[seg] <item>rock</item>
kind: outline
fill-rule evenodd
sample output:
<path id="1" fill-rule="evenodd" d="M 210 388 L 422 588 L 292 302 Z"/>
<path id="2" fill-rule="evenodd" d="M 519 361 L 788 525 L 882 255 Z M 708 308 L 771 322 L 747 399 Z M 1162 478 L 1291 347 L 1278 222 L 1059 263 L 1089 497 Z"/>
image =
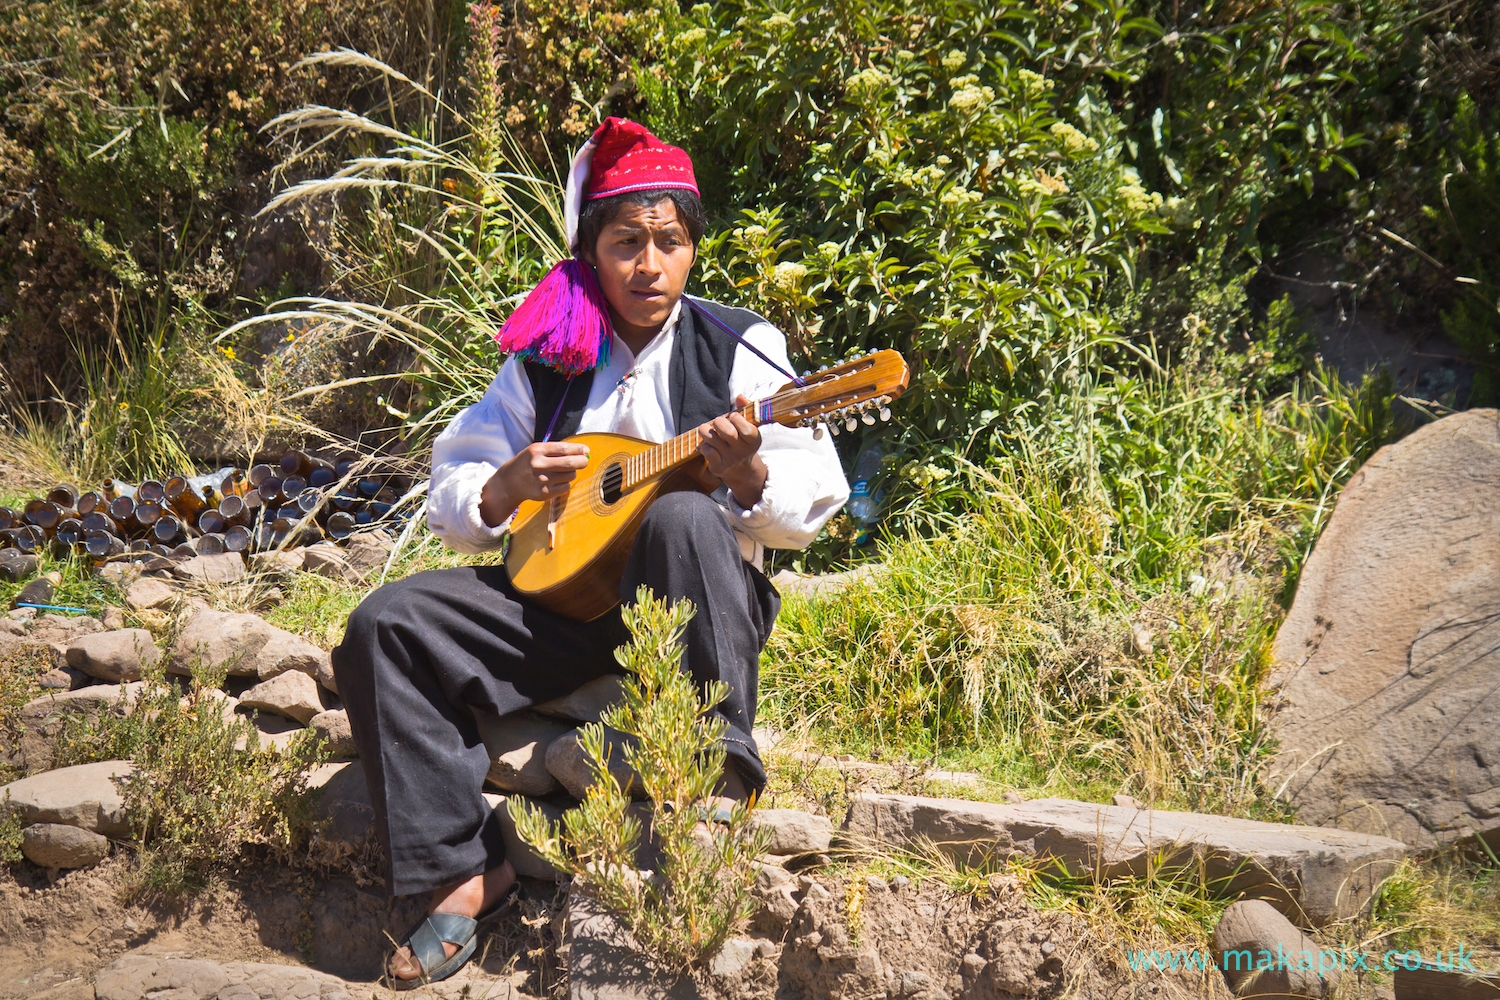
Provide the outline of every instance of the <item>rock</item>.
<path id="1" fill-rule="evenodd" d="M 239 553 L 225 552 L 216 554 L 195 556 L 174 564 L 172 570 L 173 575 L 178 579 L 194 583 L 221 584 L 237 582 L 246 578 L 247 574 L 244 560 Z"/>
<path id="2" fill-rule="evenodd" d="M 168 955 L 126 954 L 96 975 L 94 992 L 97 1000 L 139 1000 L 148 996 L 165 1000 L 352 1000 L 346 982 L 302 966 L 247 962 L 215 962 Z"/>
<path id="3" fill-rule="evenodd" d="M 110 606 L 105 608 L 101 615 L 101 623 L 106 632 L 125 628 L 125 617 L 122 609 L 116 606 Z"/>
<path id="4" fill-rule="evenodd" d="M 1270 768 L 1269 787 L 1281 787 L 1303 822 L 1382 834 L 1424 848 L 1480 834 L 1500 847 L 1500 798 L 1500 698 L 1495 698 L 1495 679 L 1500 673 L 1500 468 L 1500 411 L 1476 408 L 1444 418 L 1377 452 L 1350 480 L 1300 577 L 1295 599 L 1274 646 L 1282 702 L 1274 723 L 1281 750 Z"/>
<path id="5" fill-rule="evenodd" d="M 827 597 L 846 589 L 852 585 L 865 583 L 871 579 L 879 569 L 879 565 L 868 564 L 846 571 L 828 574 L 803 576 L 784 568 L 769 579 L 781 594 L 792 594 L 807 598 Z"/>
<path id="6" fill-rule="evenodd" d="M 11 620 L 24 623 L 32 623 L 37 617 L 37 611 L 33 608 L 18 608 L 8 612 L 7 617 Z"/>
<path id="7" fill-rule="evenodd" d="M 171 648 L 167 669 L 172 673 L 189 674 L 195 662 L 214 667 L 224 666 L 231 676 L 247 676 L 267 680 L 289 670 L 299 671 L 312 677 L 330 690 L 336 691 L 329 654 L 297 636 L 271 625 L 256 615 L 199 610 L 187 623 Z"/>
<path id="8" fill-rule="evenodd" d="M 565 723 L 527 713 L 512 713 L 503 717 L 497 717 L 489 713 L 477 712 L 475 716 L 481 737 L 492 761 L 486 782 L 501 791 L 536 796 L 549 795 L 559 788 L 558 780 L 546 769 L 546 752 L 551 743 L 571 730 Z"/>
<path id="9" fill-rule="evenodd" d="M 377 529 L 358 532 L 351 537 L 345 550 L 345 557 L 349 566 L 363 578 L 369 578 L 382 572 L 395 546 L 395 540 L 387 531 Z"/>
<path id="10" fill-rule="evenodd" d="M 144 577 L 133 582 L 126 593 L 126 603 L 131 609 L 136 611 L 169 607 L 179 595 L 179 590 L 166 581 L 152 577 Z"/>
<path id="11" fill-rule="evenodd" d="M 92 866 L 109 855 L 109 840 L 97 833 L 73 826 L 53 823 L 42 823 L 29 826 L 22 830 L 22 851 L 26 858 L 41 867 L 59 869 L 71 869 Z"/>
<path id="12" fill-rule="evenodd" d="M 623 689 L 624 677 L 616 674 L 607 674 L 587 683 L 569 695 L 536 706 L 532 709 L 541 714 L 583 722 L 599 722 L 604 711 L 623 700 Z"/>
<path id="13" fill-rule="evenodd" d="M 673 975 L 652 961 L 616 917 L 581 892 L 575 883 L 567 901 L 568 987 L 568 1000 L 697 1000 L 701 995 L 689 977 Z"/>
<path id="14" fill-rule="evenodd" d="M 508 810 L 507 799 L 517 797 L 522 803 L 539 808 L 550 822 L 558 823 L 561 819 L 565 809 L 548 802 L 533 800 L 524 796 L 507 796 L 484 792 L 484 798 L 494 811 L 500 823 L 507 857 L 521 876 L 549 881 L 561 874 L 544 860 L 527 844 L 520 838 Z"/>
<path id="15" fill-rule="evenodd" d="M 257 713 L 252 722 L 259 738 L 259 745 L 263 748 L 269 746 L 283 752 L 296 735 L 304 731 L 306 727 L 292 719 L 273 714 Z M 247 745 L 248 740 L 237 740 L 236 749 L 242 749 Z"/>
<path id="16" fill-rule="evenodd" d="M 346 711 L 341 709 L 320 712 L 310 720 L 310 726 L 320 739 L 326 741 L 328 752 L 333 759 L 346 759 L 356 757 L 358 753 Z"/>
<path id="17" fill-rule="evenodd" d="M 343 550 L 331 543 L 319 543 L 302 549 L 303 562 L 301 567 L 303 571 L 346 582 L 352 584 L 360 584 L 361 576 L 348 564 Z"/>
<path id="18" fill-rule="evenodd" d="M 83 636 L 68 644 L 66 656 L 68 666 L 103 681 L 115 683 L 140 680 L 142 668 L 148 668 L 157 662 L 161 655 L 150 632 L 143 629 L 123 629 Z"/>
<path id="19" fill-rule="evenodd" d="M 753 938 L 738 936 L 725 941 L 718 952 L 709 960 L 708 970 L 711 975 L 723 979 L 738 979 L 745 971 L 756 957 L 760 942 Z"/>
<path id="20" fill-rule="evenodd" d="M 66 617 L 51 613 L 38 617 L 32 624 L 29 635 L 32 640 L 44 643 L 60 643 L 65 645 L 82 636 L 103 631 L 102 622 L 87 616 Z"/>
<path id="21" fill-rule="evenodd" d="M 131 762 L 115 760 L 66 767 L 30 776 L 0 787 L 0 807 L 17 814 L 23 826 L 44 823 L 69 825 L 109 836 L 125 836 L 130 832 L 120 787 L 115 779 L 128 777 L 135 770 Z"/>
<path id="22" fill-rule="evenodd" d="M 361 763 L 355 760 L 351 762 L 319 765 L 308 773 L 307 788 L 318 790 L 317 811 L 318 819 L 328 822 L 323 835 L 333 841 L 346 844 L 356 844 L 373 836 L 374 813 Z"/>
<path id="23" fill-rule="evenodd" d="M 65 667 L 54 667 L 38 676 L 37 683 L 44 689 L 54 691 L 68 691 L 85 686 L 91 679 L 81 671 Z"/>
<path id="24" fill-rule="evenodd" d="M 573 797 L 582 799 L 593 780 L 593 764 L 581 743 L 581 730 L 574 729 L 557 738 L 548 746 L 545 756 L 545 767 Z M 625 737 L 612 730 L 606 730 L 607 763 L 610 771 L 627 794 L 639 790 L 639 783 L 634 771 L 625 763 L 623 750 Z"/>
<path id="25" fill-rule="evenodd" d="M 1147 808 L 1146 805 L 1139 800 L 1127 794 L 1120 793 L 1114 795 L 1112 799 L 1112 804 L 1117 807 L 1128 808 L 1136 810 L 1143 810 Z"/>
<path id="26" fill-rule="evenodd" d="M 770 829 L 771 838 L 766 849 L 772 855 L 795 855 L 826 852 L 830 847 L 833 826 L 830 819 L 795 809 L 756 809 L 751 814 L 752 829 Z"/>
<path id="27" fill-rule="evenodd" d="M 124 560 L 107 562 L 96 570 L 97 575 L 102 579 L 121 588 L 125 588 L 138 575 L 139 571 L 135 564 Z"/>
<path id="28" fill-rule="evenodd" d="M 25 720 L 38 721 L 68 710 L 89 712 L 106 707 L 123 713 L 133 706 L 145 690 L 146 684 L 140 681 L 123 685 L 99 684 L 86 686 L 67 691 L 57 691 L 28 702 L 21 710 L 20 717 Z"/>
<path id="29" fill-rule="evenodd" d="M 18 637 L 23 637 L 29 634 L 29 627 L 32 622 L 28 619 L 18 619 L 7 615 L 0 618 L 0 635 L 6 635 Z M 34 613 L 34 609 L 18 609 L 29 611 Z"/>
<path id="30" fill-rule="evenodd" d="M 1333 964 L 1326 962 L 1321 976 L 1318 970 L 1320 958 L 1325 954 L 1314 940 L 1305 934 L 1272 906 L 1263 900 L 1244 900 L 1231 905 L 1223 913 L 1212 937 L 1213 955 L 1231 990 L 1236 996 L 1253 996 L 1262 1000 L 1288 1000 L 1305 997 L 1322 998 L 1332 996 L 1339 983 L 1337 951 L 1326 952 Z M 1273 968 L 1255 971 L 1262 959 L 1269 959 Z M 1297 966 L 1305 962 L 1312 968 L 1298 970 Z M 1284 954 L 1288 959 L 1285 963 L 1279 960 Z"/>
<path id="31" fill-rule="evenodd" d="M 914 848 L 926 838 L 956 859 L 988 858 L 995 863 L 1016 856 L 1052 857 L 1075 875 L 1092 874 L 1110 878 L 1152 870 L 1202 866 L 1203 878 L 1223 895 L 1260 894 L 1297 920 L 1319 926 L 1358 912 L 1405 853 L 1404 844 L 1374 835 L 1181 812 L 1153 811 L 1142 814 L 1135 809 L 1048 798 L 1015 805 L 891 795 L 860 794 L 853 798 L 843 829 L 855 841 Z"/>
<path id="32" fill-rule="evenodd" d="M 272 712 L 293 720 L 305 726 L 317 715 L 324 711 L 316 681 L 301 671 L 293 670 L 278 674 L 256 685 L 243 693 L 239 700 L 242 708 Z"/>
<path id="33" fill-rule="evenodd" d="M 300 570 L 303 565 L 303 557 L 300 552 L 293 550 L 273 550 L 252 555 L 250 565 L 252 573 L 280 577 L 286 577 Z"/>

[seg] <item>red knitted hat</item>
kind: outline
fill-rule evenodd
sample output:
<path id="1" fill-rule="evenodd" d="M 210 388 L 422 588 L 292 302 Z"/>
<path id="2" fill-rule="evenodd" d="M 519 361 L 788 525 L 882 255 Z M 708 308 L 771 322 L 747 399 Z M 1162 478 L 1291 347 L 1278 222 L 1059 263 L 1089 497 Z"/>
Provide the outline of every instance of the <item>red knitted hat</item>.
<path id="1" fill-rule="evenodd" d="M 595 132 L 592 139 L 596 146 L 592 159 L 584 200 L 591 200 L 634 191 L 662 189 L 684 189 L 699 194 L 691 161 L 687 153 L 678 147 L 667 145 L 643 126 L 630 120 L 612 116 L 606 119 Z"/>
<path id="2" fill-rule="evenodd" d="M 664 143 L 643 126 L 630 120 L 612 116 L 605 120 L 574 156 L 564 194 L 566 238 L 571 249 L 576 238 L 578 218 L 584 202 L 633 191 L 668 189 L 681 189 L 699 193 L 690 157 L 681 149 Z"/>

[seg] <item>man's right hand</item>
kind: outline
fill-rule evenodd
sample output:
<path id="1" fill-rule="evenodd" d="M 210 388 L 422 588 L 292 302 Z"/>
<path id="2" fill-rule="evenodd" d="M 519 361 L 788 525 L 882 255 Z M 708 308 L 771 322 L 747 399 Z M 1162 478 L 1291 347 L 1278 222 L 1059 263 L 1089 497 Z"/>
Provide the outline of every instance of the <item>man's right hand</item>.
<path id="1" fill-rule="evenodd" d="M 550 499 L 565 493 L 579 471 L 586 467 L 589 450 L 586 445 L 564 442 L 546 442 L 529 445 L 500 467 L 484 485 L 480 501 L 480 515 L 487 526 L 495 527 L 502 523 L 522 501 Z"/>

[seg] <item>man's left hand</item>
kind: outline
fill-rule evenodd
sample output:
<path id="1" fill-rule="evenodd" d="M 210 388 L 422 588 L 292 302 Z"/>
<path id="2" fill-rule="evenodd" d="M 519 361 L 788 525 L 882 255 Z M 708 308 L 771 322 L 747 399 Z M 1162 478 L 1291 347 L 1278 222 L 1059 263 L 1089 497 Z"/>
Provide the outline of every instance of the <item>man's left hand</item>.
<path id="1" fill-rule="evenodd" d="M 766 466 L 758 453 L 762 441 L 759 429 L 736 411 L 701 425 L 699 431 L 702 441 L 699 451 L 704 457 L 710 473 L 725 483 L 731 491 L 737 503 L 746 508 L 753 507 L 761 498 L 767 476 Z M 741 394 L 735 401 L 736 407 L 744 407 L 751 401 Z"/>

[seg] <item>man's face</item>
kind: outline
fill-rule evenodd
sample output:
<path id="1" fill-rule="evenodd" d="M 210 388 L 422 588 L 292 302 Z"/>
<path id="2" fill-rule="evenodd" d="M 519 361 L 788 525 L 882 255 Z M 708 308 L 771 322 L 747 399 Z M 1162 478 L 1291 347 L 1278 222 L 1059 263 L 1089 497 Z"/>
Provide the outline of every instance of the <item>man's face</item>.
<path id="1" fill-rule="evenodd" d="M 600 233 L 593 253 L 583 252 L 583 259 L 594 266 L 618 333 L 627 339 L 657 332 L 682 296 L 696 254 L 687 229 L 679 219 L 674 203 L 668 197 L 650 206 L 626 205 Z"/>

